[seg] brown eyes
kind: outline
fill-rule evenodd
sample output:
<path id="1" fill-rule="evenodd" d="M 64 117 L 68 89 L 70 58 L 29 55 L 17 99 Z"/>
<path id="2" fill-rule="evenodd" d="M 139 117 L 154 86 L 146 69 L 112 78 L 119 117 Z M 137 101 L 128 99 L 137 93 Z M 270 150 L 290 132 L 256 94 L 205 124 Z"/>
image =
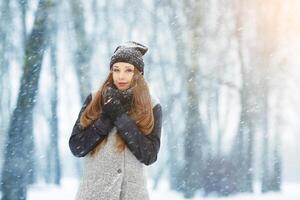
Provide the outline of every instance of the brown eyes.
<path id="1" fill-rule="evenodd" d="M 113 69 L 113 72 L 119 72 L 121 70 L 117 69 Z M 133 72 L 133 70 L 129 69 L 128 69 L 124 72 Z"/>

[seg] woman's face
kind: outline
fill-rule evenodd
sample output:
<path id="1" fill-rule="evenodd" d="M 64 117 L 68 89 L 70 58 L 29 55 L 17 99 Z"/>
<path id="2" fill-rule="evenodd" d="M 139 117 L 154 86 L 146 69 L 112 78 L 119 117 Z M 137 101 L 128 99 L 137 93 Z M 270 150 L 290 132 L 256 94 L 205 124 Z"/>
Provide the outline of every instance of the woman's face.
<path id="1" fill-rule="evenodd" d="M 134 65 L 124 62 L 116 62 L 112 67 L 113 81 L 116 87 L 120 90 L 125 90 L 129 88 L 131 84 L 132 78 L 133 80 L 134 70 Z"/>

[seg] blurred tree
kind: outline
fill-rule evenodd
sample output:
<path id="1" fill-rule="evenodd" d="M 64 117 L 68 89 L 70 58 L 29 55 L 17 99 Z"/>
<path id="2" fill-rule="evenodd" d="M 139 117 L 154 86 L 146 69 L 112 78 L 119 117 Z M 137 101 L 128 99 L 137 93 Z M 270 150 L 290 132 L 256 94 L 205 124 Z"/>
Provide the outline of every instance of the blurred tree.
<path id="1" fill-rule="evenodd" d="M 246 55 L 245 50 L 247 46 L 244 40 L 244 35 L 245 33 L 243 27 L 245 27 L 248 17 L 245 12 L 247 8 L 248 4 L 244 0 L 240 1 L 234 1 L 233 3 L 235 26 L 235 34 L 237 42 L 238 48 L 237 46 L 238 58 L 240 63 L 241 75 L 242 82 L 240 92 L 240 104 L 241 108 L 240 115 L 238 130 L 234 143 L 232 150 L 232 160 L 234 161 L 236 172 L 236 178 L 235 182 L 237 191 L 232 192 L 252 192 L 253 190 L 252 186 L 253 180 L 253 162 L 254 128 L 252 123 L 253 119 L 253 110 L 256 96 L 254 92 L 255 87 L 254 86 L 255 69 L 253 66 L 249 66 L 246 60 Z"/>
<path id="2" fill-rule="evenodd" d="M 174 76 L 175 80 L 169 81 L 163 77 L 167 77 L 168 71 L 164 66 L 164 62 L 160 64 L 161 66 L 163 85 L 165 87 L 164 91 L 169 91 L 165 96 L 166 100 L 164 101 L 163 105 L 165 105 L 164 110 L 164 116 L 166 116 L 168 123 L 165 124 L 165 130 L 167 137 L 167 146 L 169 154 L 168 160 L 167 164 L 169 169 L 170 186 L 173 190 L 177 191 L 181 191 L 184 186 L 182 183 L 183 178 L 183 174 L 180 169 L 180 163 L 178 159 L 179 155 L 178 143 L 181 137 L 176 137 L 178 131 L 179 130 L 175 128 L 177 123 L 181 123 L 182 117 L 178 119 L 173 119 L 172 111 L 175 109 L 176 104 L 180 97 L 179 95 L 183 95 L 185 84 L 180 84 L 180 86 L 178 94 L 173 91 L 173 81 L 185 83 L 186 82 L 185 78 L 186 68 L 185 53 L 186 47 L 184 39 L 184 33 L 183 29 L 184 25 L 180 19 L 182 19 L 181 1 L 171 1 L 164 1 L 163 4 L 159 4 L 164 7 L 163 8 L 166 14 L 168 21 L 171 30 L 172 38 L 175 44 L 175 63 L 172 71 L 177 71 L 178 76 Z M 157 1 L 155 5 L 159 3 Z"/>
<path id="3" fill-rule="evenodd" d="M 27 0 L 18 0 L 18 1 L 20 8 L 21 12 L 21 16 L 22 32 L 22 48 L 25 48 L 27 35 L 27 27 L 26 22 L 27 10 L 28 4 Z"/>
<path id="4" fill-rule="evenodd" d="M 274 61 L 273 55 L 278 51 L 278 47 L 280 32 L 280 18 L 282 18 L 282 10 L 283 2 L 280 0 L 268 0 L 263 2 L 256 0 L 255 3 L 256 8 L 255 17 L 257 21 L 256 32 L 256 40 L 260 42 L 254 47 L 254 56 L 259 59 L 255 60 L 259 73 L 260 88 L 258 88 L 261 105 L 261 115 L 262 119 L 260 125 L 262 129 L 262 138 L 263 142 L 262 147 L 262 180 L 261 191 L 266 192 L 275 190 L 276 191 L 280 189 L 281 181 L 281 161 L 279 149 L 280 141 L 277 130 L 281 127 L 281 123 L 275 124 L 275 134 L 272 133 L 272 121 L 278 119 L 276 115 L 273 114 L 273 109 L 270 104 L 271 96 L 279 92 L 280 95 L 280 89 L 273 86 L 278 86 L 278 84 L 273 84 L 278 81 L 278 72 L 280 71 L 275 69 L 279 67 L 279 64 Z M 284 98 L 281 95 L 281 100 Z M 280 85 L 284 84 L 282 81 Z"/>
<path id="5" fill-rule="evenodd" d="M 53 83 L 52 91 L 50 95 L 51 103 L 51 116 L 49 120 L 50 124 L 50 143 L 47 147 L 47 151 L 46 156 L 47 154 L 46 175 L 46 183 L 54 183 L 59 185 L 61 180 L 61 166 L 58 141 L 59 139 L 58 118 L 57 114 L 58 102 L 58 80 L 57 57 L 57 43 L 58 21 L 58 10 L 59 4 L 58 6 L 59 1 L 53 0 L 54 4 L 53 8 L 53 12 L 50 13 L 49 18 L 49 28 L 50 32 L 48 32 L 50 40 L 49 39 L 50 45 L 49 43 L 50 49 L 50 60 L 51 74 L 53 78 L 52 85 Z"/>
<path id="6" fill-rule="evenodd" d="M 74 32 L 75 38 L 75 43 L 76 47 L 73 50 L 73 61 L 74 65 L 79 88 L 80 99 L 82 103 L 88 94 L 91 90 L 90 66 L 90 61 L 92 49 L 91 48 L 91 43 L 89 42 L 87 34 L 85 29 L 85 25 L 84 8 L 81 0 L 69 0 L 70 5 L 71 9 L 71 14 Z M 82 164 L 80 160 L 76 158 L 76 165 L 77 173 L 79 177 L 82 175 Z"/>
<path id="7" fill-rule="evenodd" d="M 11 118 L 8 133 L 7 144 L 5 154 L 5 159 L 2 174 L 3 178 L 2 193 L 2 200 L 22 200 L 26 199 L 27 193 L 27 185 L 31 182 L 30 178 L 34 170 L 33 164 L 35 155 L 34 152 L 33 131 L 32 133 L 33 125 L 33 110 L 36 100 L 36 95 L 38 88 L 38 84 L 43 57 L 46 46 L 47 27 L 48 17 L 51 6 L 51 0 L 40 0 L 38 6 L 35 17 L 33 28 L 26 43 L 23 73 L 16 107 Z"/>
<path id="8" fill-rule="evenodd" d="M 11 15 L 11 1 L 7 0 L 0 3 L 0 61 L 0 91 L 1 95 L 0 102 L 0 135 L 3 137 L 0 137 L 0 171 L 2 171 L 2 166 L 4 158 L 3 159 L 4 154 L 3 154 L 5 146 L 7 127 L 8 129 L 9 120 L 11 109 L 11 92 L 10 88 L 11 82 L 9 79 L 9 71 L 11 64 L 11 53 L 13 49 L 12 46 L 12 38 L 11 36 L 13 24 Z M 1 182 L 2 176 L 0 172 L 0 184 Z"/>
<path id="9" fill-rule="evenodd" d="M 85 23 L 84 10 L 82 2 L 79 0 L 70 0 L 71 11 L 73 26 L 74 30 L 76 47 L 74 50 L 73 58 L 77 77 L 78 77 L 79 92 L 82 103 L 90 91 L 91 89 L 90 68 L 90 64 L 89 62 L 91 54 L 91 44 L 88 38 L 85 28 Z"/>
<path id="10" fill-rule="evenodd" d="M 187 42 L 189 51 L 189 55 L 188 60 L 190 61 L 187 66 L 184 79 L 186 80 L 187 102 L 186 107 L 187 115 L 186 113 L 185 130 L 184 147 L 185 163 L 183 169 L 182 176 L 184 183 L 183 192 L 185 197 L 189 198 L 193 197 L 198 189 L 202 188 L 203 180 L 204 159 L 203 158 L 203 149 L 205 142 L 205 136 L 203 123 L 199 111 L 200 98 L 199 94 L 200 82 L 197 77 L 201 76 L 200 71 L 199 60 L 201 36 L 200 33 L 203 22 L 204 12 L 203 1 L 199 0 L 195 1 L 190 0 L 184 1 L 182 7 L 186 22 L 186 29 L 188 40 Z"/>

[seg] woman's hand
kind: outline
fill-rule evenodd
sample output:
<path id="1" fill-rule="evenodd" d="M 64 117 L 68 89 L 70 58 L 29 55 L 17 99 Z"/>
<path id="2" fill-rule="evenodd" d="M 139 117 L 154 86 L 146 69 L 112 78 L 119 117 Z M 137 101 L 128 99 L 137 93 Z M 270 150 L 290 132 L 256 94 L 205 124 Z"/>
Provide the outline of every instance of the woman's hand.
<path id="1" fill-rule="evenodd" d="M 132 91 L 130 90 L 126 91 L 122 91 L 111 87 L 108 87 L 108 89 L 104 98 L 104 103 L 102 109 L 102 117 L 109 117 L 112 122 L 119 116 L 124 113 L 129 111 L 131 107 L 132 95 Z"/>
<path id="2" fill-rule="evenodd" d="M 125 91 L 118 90 L 119 96 L 119 100 L 120 98 L 121 103 L 124 107 L 126 111 L 126 112 L 130 111 L 132 103 L 133 97 L 133 91 L 130 87 L 130 89 L 124 90 Z"/>
<path id="3" fill-rule="evenodd" d="M 126 90 L 119 90 L 115 87 L 114 86 L 112 87 L 108 87 L 108 89 L 106 93 L 105 102 L 109 100 L 111 98 L 116 98 L 120 100 L 122 105 L 123 105 L 126 111 L 126 112 L 130 110 L 133 98 L 133 90 L 134 89 L 130 88 Z"/>
<path id="4" fill-rule="evenodd" d="M 103 115 L 108 117 L 112 122 L 115 121 L 116 118 L 122 114 L 125 113 L 125 110 L 121 103 L 119 99 L 114 98 L 110 98 L 107 102 L 105 102 L 102 108 L 102 113 Z"/>

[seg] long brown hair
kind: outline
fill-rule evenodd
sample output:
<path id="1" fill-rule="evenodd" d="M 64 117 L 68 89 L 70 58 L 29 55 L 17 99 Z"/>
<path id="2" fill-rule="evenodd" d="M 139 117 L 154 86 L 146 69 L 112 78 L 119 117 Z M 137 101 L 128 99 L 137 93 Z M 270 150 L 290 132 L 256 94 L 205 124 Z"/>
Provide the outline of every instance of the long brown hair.
<path id="1" fill-rule="evenodd" d="M 130 86 L 133 90 L 133 99 L 131 109 L 128 114 L 130 118 L 134 120 L 138 128 L 146 135 L 150 134 L 154 126 L 154 120 L 152 108 L 152 103 L 150 94 L 148 86 L 144 78 L 136 68 L 134 68 L 134 72 L 133 79 Z M 81 116 L 80 121 L 81 126 L 86 127 L 88 126 L 101 115 L 101 108 L 104 102 L 104 96 L 106 92 L 108 87 L 113 85 L 112 71 L 111 70 L 108 76 L 100 88 L 100 89 L 95 92 L 92 96 L 92 100 L 86 108 Z M 125 143 L 121 137 L 117 133 L 117 139 L 116 146 L 118 152 L 122 152 L 125 148 Z M 91 151 L 91 155 L 93 155 L 99 151 L 103 145 L 105 145 L 107 141 L 107 137 Z"/>

